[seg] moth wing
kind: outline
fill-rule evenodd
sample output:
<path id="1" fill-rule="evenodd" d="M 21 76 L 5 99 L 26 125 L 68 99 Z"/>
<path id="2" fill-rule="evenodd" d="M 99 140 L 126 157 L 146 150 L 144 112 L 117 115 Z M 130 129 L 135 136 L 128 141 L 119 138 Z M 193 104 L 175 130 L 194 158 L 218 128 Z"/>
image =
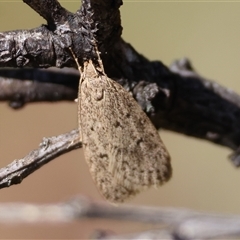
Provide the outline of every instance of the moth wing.
<path id="1" fill-rule="evenodd" d="M 110 202 L 122 202 L 136 194 L 144 188 L 152 186 L 160 186 L 171 177 L 171 167 L 169 155 L 157 131 L 141 108 L 129 93 L 119 84 L 105 76 L 97 77 L 89 73 L 87 68 L 86 76 L 81 85 L 79 112 L 82 135 L 83 146 L 85 158 L 89 166 L 90 172 L 101 194 Z"/>

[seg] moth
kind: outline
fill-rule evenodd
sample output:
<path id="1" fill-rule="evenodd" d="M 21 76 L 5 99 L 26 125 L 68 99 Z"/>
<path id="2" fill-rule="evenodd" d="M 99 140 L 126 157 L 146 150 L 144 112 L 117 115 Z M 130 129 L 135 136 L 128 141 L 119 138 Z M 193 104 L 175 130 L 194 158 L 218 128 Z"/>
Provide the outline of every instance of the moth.
<path id="1" fill-rule="evenodd" d="M 89 167 L 90 173 L 102 196 L 108 201 L 115 203 L 121 203 L 140 192 L 143 189 L 153 186 L 158 187 L 170 179 L 172 173 L 170 157 L 160 137 L 158 132 L 142 109 L 130 94 L 119 84 L 106 76 L 103 65 L 97 50 L 98 60 L 96 64 L 91 60 L 85 61 L 83 69 L 79 64 L 73 52 L 72 53 L 78 66 L 81 75 L 79 83 L 78 104 L 78 120 L 82 143 L 85 159 Z"/>

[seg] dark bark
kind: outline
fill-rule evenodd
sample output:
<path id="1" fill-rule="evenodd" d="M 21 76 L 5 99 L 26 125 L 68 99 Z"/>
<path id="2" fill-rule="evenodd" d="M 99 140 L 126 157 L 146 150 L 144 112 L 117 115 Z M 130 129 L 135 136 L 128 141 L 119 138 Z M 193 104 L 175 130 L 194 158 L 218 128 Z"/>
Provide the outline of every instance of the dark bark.
<path id="1" fill-rule="evenodd" d="M 64 23 L 67 19 L 69 14 L 70 14 L 67 10 L 62 7 L 57 0 L 46 0 L 42 1 L 36 0 L 23 0 L 23 2 L 25 2 L 27 4 L 43 17 L 47 21 L 48 25 L 49 26 L 54 28 L 55 26 L 59 24 L 64 24 Z"/>
<path id="2" fill-rule="evenodd" d="M 232 155 L 232 160 L 237 167 L 240 163 L 239 155 L 237 150 L 240 145 L 240 99 L 239 95 L 200 76 L 193 71 L 189 62 L 178 62 L 169 69 L 159 61 L 150 61 L 135 51 L 133 47 L 121 39 L 121 25 L 119 7 L 123 3 L 119 0 L 85 0 L 77 13 L 73 14 L 62 8 L 58 2 L 53 0 L 44 1 L 30 0 L 25 0 L 25 2 L 47 20 L 47 25 L 31 30 L 5 32 L 0 34 L 0 67 L 34 67 L 43 68 L 54 66 L 61 68 L 76 66 L 68 47 L 72 48 L 81 63 L 88 58 L 95 59 L 94 43 L 96 42 L 100 50 L 107 75 L 120 83 L 130 91 L 157 128 L 163 128 L 210 141 L 233 149 L 236 153 Z M 5 77 L 0 79 L 0 100 L 9 101 L 12 107 L 20 107 L 29 102 L 44 101 L 75 100 L 77 94 L 78 76 L 69 74 L 65 79 L 56 72 L 37 71 L 33 74 L 31 69 L 15 70 L 15 76 L 11 76 L 10 72 L 2 71 L 0 75 Z M 12 80 L 7 82 L 6 77 Z M 29 85 L 29 81 L 34 81 Z"/>
<path id="3" fill-rule="evenodd" d="M 77 98 L 77 93 L 79 78 L 79 73 L 77 70 L 64 68 L 60 70 L 58 69 L 44 70 L 32 69 L 0 69 L 0 101 L 8 101 L 10 106 L 15 109 L 23 107 L 26 103 L 37 102 L 42 102 L 47 101 L 51 102 L 60 101 L 72 101 Z"/>

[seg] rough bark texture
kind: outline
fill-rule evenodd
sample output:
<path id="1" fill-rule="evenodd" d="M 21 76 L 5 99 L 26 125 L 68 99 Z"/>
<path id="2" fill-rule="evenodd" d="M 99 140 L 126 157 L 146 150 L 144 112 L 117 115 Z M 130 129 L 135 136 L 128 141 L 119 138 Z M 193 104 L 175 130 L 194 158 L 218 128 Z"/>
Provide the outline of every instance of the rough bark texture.
<path id="1" fill-rule="evenodd" d="M 60 68 L 76 66 L 69 50 L 70 46 L 76 54 L 80 63 L 89 58 L 94 59 L 94 41 L 97 41 L 107 75 L 121 84 L 130 91 L 157 128 L 163 128 L 210 141 L 230 148 L 236 151 L 232 156 L 232 160 L 237 167 L 240 163 L 238 149 L 240 142 L 240 97 L 231 91 L 197 75 L 193 70 L 189 62 L 178 62 L 169 69 L 159 61 L 150 61 L 135 51 L 133 47 L 121 38 L 122 31 L 119 8 L 122 4 L 122 0 L 83 0 L 81 8 L 74 14 L 62 8 L 58 2 L 53 0 L 41 1 L 33 0 L 25 0 L 26 3 L 47 20 L 47 24 L 31 30 L 22 30 L 0 33 L 0 67 L 29 67 L 46 68 L 53 66 Z M 29 102 L 46 101 L 73 100 L 77 97 L 78 76 L 68 72 L 67 80 L 57 72 L 53 72 L 27 69 L 21 69 L 9 72 L 1 69 L 0 88 L 0 100 L 9 101 L 12 108 L 18 108 Z"/>

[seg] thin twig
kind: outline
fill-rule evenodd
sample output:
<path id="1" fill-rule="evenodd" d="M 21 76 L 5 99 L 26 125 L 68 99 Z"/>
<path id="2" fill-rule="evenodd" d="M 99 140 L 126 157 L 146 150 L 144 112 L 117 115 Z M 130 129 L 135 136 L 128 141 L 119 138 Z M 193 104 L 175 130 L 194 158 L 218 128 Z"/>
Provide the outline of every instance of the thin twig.
<path id="1" fill-rule="evenodd" d="M 219 239 L 227 236 L 230 237 L 236 236 L 240 237 L 240 216 L 232 215 L 225 215 L 204 213 L 185 209 L 167 208 L 145 207 L 141 206 L 121 205 L 117 207 L 101 202 L 94 202 L 82 197 L 76 197 L 71 201 L 64 203 L 41 205 L 13 203 L 0 204 L 0 224 L 29 223 L 55 223 L 53 224 L 65 223 L 77 220 L 97 218 L 100 219 L 109 219 L 125 221 L 132 221 L 136 222 L 160 224 L 162 229 L 164 228 L 170 235 L 179 237 L 175 239 Z M 160 236 L 163 232 L 162 231 L 154 232 Z"/>
<path id="2" fill-rule="evenodd" d="M 207 81 L 192 72 L 187 71 L 188 75 L 184 74 L 184 69 L 173 72 L 159 61 L 150 61 L 140 54 L 129 44 L 120 37 L 122 29 L 119 8 L 123 1 L 116 0 L 84 0 L 79 10 L 75 13 L 71 13 L 66 10 L 55 0 L 47 0 L 47 5 L 37 0 L 24 0 L 27 4 L 47 20 L 48 24 L 31 30 L 19 30 L 0 33 L 0 67 L 33 67 L 44 68 L 52 66 L 61 67 L 73 67 L 75 63 L 68 49 L 72 48 L 81 64 L 86 59 L 92 59 L 96 58 L 92 38 L 93 34 L 97 41 L 106 74 L 112 79 L 117 81 L 128 89 L 147 114 L 157 129 L 163 128 L 216 143 L 227 147 L 235 151 L 230 158 L 236 166 L 240 166 L 240 97 L 234 92 L 215 83 Z M 63 89 L 56 85 L 56 91 L 49 85 L 44 82 L 36 84 L 21 83 L 17 81 L 17 87 L 13 88 L 13 81 L 9 85 L 5 80 L 0 86 L 4 85 L 4 92 L 0 92 L 0 99 L 9 100 L 12 107 L 18 108 L 32 101 L 53 101 L 73 98 L 77 91 L 77 85 L 75 81 L 74 89 L 65 88 L 69 81 L 67 80 L 62 83 Z M 9 89 L 14 91 L 7 95 L 6 93 Z"/>
<path id="3" fill-rule="evenodd" d="M 171 71 L 176 73 L 186 78 L 189 77 L 194 77 L 195 79 L 199 79 L 204 85 L 207 89 L 212 90 L 212 92 L 219 95 L 220 96 L 224 99 L 234 104 L 239 107 L 240 107 L 240 95 L 233 91 L 232 89 L 225 87 L 222 86 L 216 82 L 203 77 L 195 71 L 190 60 L 186 58 L 182 58 L 173 62 L 170 67 L 169 67 Z"/>
<path id="4" fill-rule="evenodd" d="M 153 229 L 155 230 L 151 230 L 142 232 L 133 233 L 131 234 L 113 235 L 113 233 L 108 231 L 103 231 L 99 230 L 95 231 L 92 238 L 94 239 L 103 240 L 117 240 L 121 239 L 130 240 L 144 240 L 142 239 L 149 240 L 177 240 L 176 236 L 169 230 L 164 229 L 158 230 L 160 229 L 157 230 Z M 180 239 L 183 240 L 185 239 Z"/>
<path id="5" fill-rule="evenodd" d="M 32 151 L 22 159 L 15 160 L 7 166 L 0 169 L 0 188 L 8 187 L 12 185 L 21 183 L 22 180 L 35 171 L 52 160 L 63 154 L 71 151 L 80 147 L 81 147 L 81 143 L 79 139 L 79 130 L 72 130 L 71 132 L 48 138 L 44 138 L 38 149 Z"/>

